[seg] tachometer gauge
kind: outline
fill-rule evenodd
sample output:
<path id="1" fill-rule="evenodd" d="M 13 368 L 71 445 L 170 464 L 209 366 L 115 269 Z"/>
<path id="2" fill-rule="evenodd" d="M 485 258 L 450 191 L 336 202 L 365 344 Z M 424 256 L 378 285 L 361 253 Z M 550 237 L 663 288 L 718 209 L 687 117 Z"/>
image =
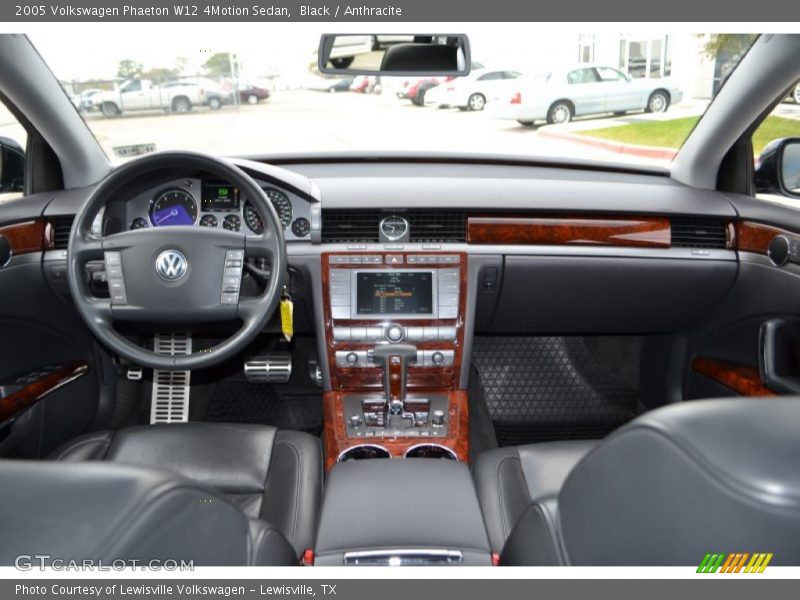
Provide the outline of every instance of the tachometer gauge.
<path id="1" fill-rule="evenodd" d="M 129 229 L 134 230 L 148 228 L 149 224 L 147 220 L 141 217 L 137 217 L 132 220 Z"/>
<path id="2" fill-rule="evenodd" d="M 171 189 L 161 193 L 151 202 L 150 211 L 150 219 L 154 226 L 194 225 L 198 212 L 198 206 L 192 195 L 182 189 Z"/>
<path id="3" fill-rule="evenodd" d="M 238 215 L 230 214 L 224 218 L 223 223 L 223 228 L 230 231 L 239 231 L 241 227 L 241 220 Z"/>
<path id="4" fill-rule="evenodd" d="M 217 217 L 211 214 L 204 214 L 200 220 L 199 225 L 205 227 L 214 227 L 214 228 L 218 226 L 218 222 Z"/>
<path id="5" fill-rule="evenodd" d="M 281 225 L 283 229 L 287 228 L 291 222 L 293 213 L 292 209 L 292 205 L 288 197 L 282 192 L 276 189 L 266 189 L 265 191 L 272 203 L 280 219 Z"/>
<path id="6" fill-rule="evenodd" d="M 252 205 L 249 200 L 245 203 L 243 212 L 246 225 L 254 234 L 262 234 L 264 229 L 263 221 L 253 205 Z"/>

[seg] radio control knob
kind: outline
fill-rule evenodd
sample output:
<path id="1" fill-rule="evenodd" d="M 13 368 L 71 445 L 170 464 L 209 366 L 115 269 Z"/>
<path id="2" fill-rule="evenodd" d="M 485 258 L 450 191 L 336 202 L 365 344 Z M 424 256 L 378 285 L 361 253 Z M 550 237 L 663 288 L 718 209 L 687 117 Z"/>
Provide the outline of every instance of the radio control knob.
<path id="1" fill-rule="evenodd" d="M 356 352 L 349 352 L 346 356 L 346 362 L 351 365 L 354 365 L 358 363 L 359 358 Z"/>
<path id="2" fill-rule="evenodd" d="M 393 342 L 399 342 L 403 340 L 405 334 L 404 330 L 401 326 L 397 325 L 390 325 L 387 329 L 386 336 L 388 341 Z"/>
<path id="3" fill-rule="evenodd" d="M 432 425 L 439 427 L 444 426 L 444 411 L 440 410 L 434 410 L 432 418 Z"/>
<path id="4" fill-rule="evenodd" d="M 434 365 L 439 365 L 443 364 L 444 360 L 444 356 L 442 352 L 437 351 L 432 354 L 431 359 Z"/>
<path id="5" fill-rule="evenodd" d="M 354 428 L 358 428 L 361 424 L 361 418 L 357 415 L 352 415 L 350 418 L 350 423 L 353 429 Z"/>

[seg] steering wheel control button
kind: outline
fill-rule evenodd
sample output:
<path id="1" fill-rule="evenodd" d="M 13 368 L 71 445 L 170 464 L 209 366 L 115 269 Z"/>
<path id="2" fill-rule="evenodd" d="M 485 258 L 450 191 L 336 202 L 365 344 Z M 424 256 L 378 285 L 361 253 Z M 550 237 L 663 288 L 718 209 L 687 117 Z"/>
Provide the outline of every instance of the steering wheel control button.
<path id="1" fill-rule="evenodd" d="M 387 328 L 386 333 L 386 339 L 391 342 L 399 342 L 403 340 L 405 336 L 405 331 L 400 325 L 392 324 Z"/>
<path id="2" fill-rule="evenodd" d="M 165 281 L 170 282 L 176 282 L 183 278 L 188 272 L 189 264 L 185 256 L 180 252 L 176 250 L 167 250 L 160 253 L 156 259 L 155 264 L 155 269 L 158 276 Z"/>
<path id="3" fill-rule="evenodd" d="M 244 250 L 226 250 L 225 263 L 223 274 L 221 300 L 221 304 L 226 305 L 233 305 L 238 304 L 241 284 L 244 256 Z"/>
<path id="4" fill-rule="evenodd" d="M 123 305 L 127 304 L 127 299 L 125 283 L 121 263 L 121 252 L 105 252 L 104 257 L 106 277 L 109 291 L 109 295 L 112 305 Z"/>

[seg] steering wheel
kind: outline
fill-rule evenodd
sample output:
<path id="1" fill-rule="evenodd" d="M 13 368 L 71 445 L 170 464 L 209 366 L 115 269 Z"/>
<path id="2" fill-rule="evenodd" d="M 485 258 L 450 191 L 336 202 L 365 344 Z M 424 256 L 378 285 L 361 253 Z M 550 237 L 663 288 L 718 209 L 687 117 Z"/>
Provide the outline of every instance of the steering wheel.
<path id="1" fill-rule="evenodd" d="M 116 169 L 99 184 L 76 215 L 69 240 L 67 276 L 70 290 L 78 311 L 96 337 L 110 349 L 138 365 L 165 370 L 187 370 L 215 365 L 243 350 L 258 334 L 273 314 L 279 302 L 287 260 L 282 226 L 273 206 L 257 183 L 241 169 L 224 160 L 203 154 L 186 152 L 160 152 L 124 164 Z M 92 223 L 99 209 L 127 186 L 154 174 L 168 171 L 180 173 L 202 171 L 239 188 L 241 199 L 247 198 L 262 217 L 264 228 L 261 235 L 193 226 L 152 227 L 97 237 L 92 234 Z M 173 325 L 184 323 L 217 322 L 240 319 L 243 324 L 232 336 L 215 346 L 190 355 L 172 356 L 155 352 L 134 344 L 114 330 L 115 321 L 158 322 Z M 270 261 L 272 275 L 263 294 L 253 297 L 240 297 L 239 292 L 245 256 L 266 258 Z M 92 260 L 105 260 L 111 299 L 101 299 L 92 295 L 85 279 L 85 264 Z"/>

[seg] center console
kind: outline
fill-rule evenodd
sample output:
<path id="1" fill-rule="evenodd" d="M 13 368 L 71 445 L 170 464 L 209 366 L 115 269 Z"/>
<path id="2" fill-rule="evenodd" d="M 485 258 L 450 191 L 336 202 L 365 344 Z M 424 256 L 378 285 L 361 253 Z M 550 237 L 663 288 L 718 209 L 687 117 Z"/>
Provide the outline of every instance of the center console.
<path id="1" fill-rule="evenodd" d="M 442 460 L 384 460 L 357 463 L 347 462 L 335 465 L 328 476 L 316 541 L 314 562 L 316 566 L 368 565 L 391 566 L 438 565 L 491 566 L 494 561 L 475 489 L 467 465 L 458 462 Z"/>
<path id="2" fill-rule="evenodd" d="M 468 418 L 466 393 L 458 389 L 464 348 L 464 319 L 466 299 L 466 255 L 462 253 L 384 252 L 330 253 L 322 255 L 323 306 L 331 390 L 324 397 L 326 463 L 329 468 L 337 461 L 374 457 L 429 456 L 466 460 L 468 449 Z"/>

